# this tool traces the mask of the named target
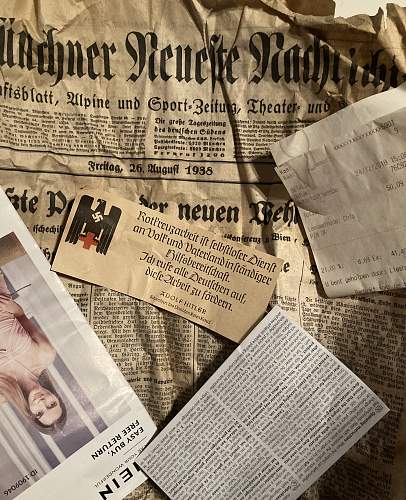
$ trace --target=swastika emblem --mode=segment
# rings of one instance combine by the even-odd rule
[[[75,244],[79,241],[83,242],[82,248],[89,251],[95,246],[96,252],[100,254],[106,255],[121,216],[121,208],[112,205],[108,214],[106,211],[106,200],[102,199],[97,199],[97,204],[93,209],[94,198],[88,195],[83,195],[79,202],[65,241]]]
[[[92,216],[93,220],[97,223],[102,221],[103,219],[103,215],[99,212],[95,212]]]

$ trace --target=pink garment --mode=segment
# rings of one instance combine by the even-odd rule
[[[11,295],[6,283],[3,275],[0,270],[0,369],[5,366],[15,361],[17,357],[19,357],[30,349],[32,342],[31,336],[26,331],[15,317],[14,315],[6,311],[1,311],[1,303],[11,300]]]

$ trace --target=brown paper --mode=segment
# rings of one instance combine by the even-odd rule
[[[404,500],[406,496],[406,439],[405,338],[406,296],[404,290],[336,300],[325,299],[319,275],[292,200],[274,170],[270,145],[349,104],[403,82],[406,69],[404,42],[406,9],[389,3],[385,24],[384,13],[335,19],[326,2],[211,0],[149,0],[145,2],[90,0],[61,2],[0,0],[5,35],[0,88],[14,89],[0,96],[0,182],[47,258],[51,261],[69,206],[80,188],[110,190],[139,204],[167,204],[166,213],[238,241],[284,259],[284,273],[278,278],[273,300],[373,388],[393,411],[303,496],[307,500],[378,498],[384,500]],[[176,315],[110,289],[66,279],[65,284],[125,376],[160,428],[184,405],[235,346],[231,341]],[[229,222],[191,211],[195,207],[239,207],[239,216]],[[130,495],[132,500],[162,500],[165,496],[150,482]],[[54,53],[44,50],[45,61],[39,74],[37,63],[38,44],[45,43],[52,33]],[[141,55],[135,32],[145,41],[145,65],[127,51],[126,40]],[[191,47],[191,81],[183,65],[177,63],[177,46],[183,62]],[[14,59],[7,52],[8,30],[13,25]],[[59,53],[65,57],[62,81],[56,84]],[[97,74],[96,80],[88,76],[88,49]],[[94,96],[110,107],[84,106]],[[32,69],[27,55],[28,35],[33,39]],[[196,57],[200,57],[202,83],[196,82]],[[109,72],[105,73],[103,43],[110,60]],[[190,219],[178,211],[180,206],[190,206]],[[156,33],[158,50],[154,51],[149,33]],[[69,51],[75,56],[70,67],[72,75],[67,72]],[[159,70],[162,55],[169,79]],[[76,42],[80,43],[84,60],[81,67]],[[54,102],[45,102],[45,92],[52,92]],[[192,109],[177,108],[186,98]],[[239,60],[230,55],[231,47],[237,47]],[[228,66],[219,71],[219,61],[228,59]],[[29,92],[28,100],[21,99],[22,87]],[[203,61],[213,48],[215,57]],[[173,108],[155,109],[159,103]],[[135,82],[128,77],[141,74]],[[31,88],[37,100],[31,101]]]
[[[163,214],[108,193],[87,190],[77,197],[59,246],[53,269],[59,272],[114,289],[178,314],[227,337],[235,341],[240,341],[262,316],[273,292],[282,264],[282,260],[217,236],[211,232],[200,229]]]

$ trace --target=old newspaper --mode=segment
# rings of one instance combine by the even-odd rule
[[[392,410],[303,496],[307,499],[405,499],[406,491],[405,333],[406,297],[402,291],[379,293],[346,299],[326,299],[294,205],[274,171],[270,144],[360,99],[399,85],[405,79],[406,67],[403,44],[406,11],[390,3],[386,20],[382,10],[375,17],[359,16],[348,19],[334,19],[331,1],[312,2],[265,0],[152,0],[143,2],[90,0],[1,2],[0,45],[0,183],[50,261],[71,201],[81,187],[114,190],[123,197],[279,257],[286,261],[271,303],[277,304],[359,376]],[[67,287],[159,427],[163,426],[187,401],[234,348],[235,344],[189,321],[109,289],[66,280]],[[151,482],[133,492],[133,499],[165,498]],[[127,263],[122,261],[122,274],[126,273]]]

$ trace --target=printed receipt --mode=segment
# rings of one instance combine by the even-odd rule
[[[399,108],[399,102],[404,102],[406,95],[406,83],[387,91],[376,94],[356,102],[321,120],[316,122],[310,126],[306,127],[276,143],[271,144],[272,154],[276,163],[279,166],[296,157],[315,149],[319,149],[324,144],[330,142],[332,137],[338,137],[343,135],[389,113],[396,112]]]
[[[275,257],[217,236],[213,233],[182,222],[174,218],[105,192],[85,191],[77,197],[61,240],[53,266],[53,270],[122,292],[173,312],[238,342],[263,316],[275,286],[283,261]]]
[[[336,138],[317,149],[311,150],[278,166],[277,171],[299,209],[326,294],[333,297],[406,287],[406,225],[404,219],[406,207],[406,147],[403,139],[406,133],[406,107],[369,122],[346,134]],[[328,118],[330,122],[334,119],[334,115]]]

